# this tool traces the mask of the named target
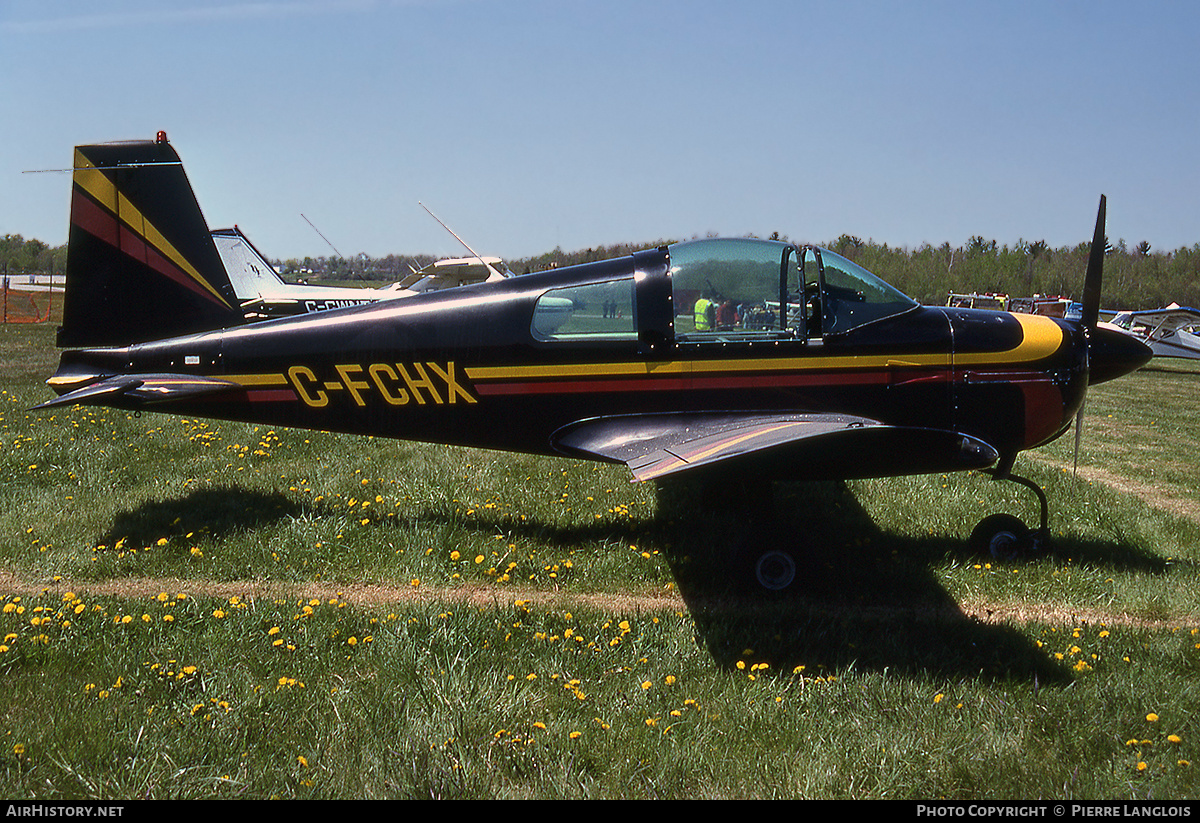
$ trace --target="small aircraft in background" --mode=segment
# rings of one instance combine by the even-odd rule
[[[1082,312],[1082,304],[1068,298],[1036,294],[1032,297],[1011,297],[1006,294],[986,293],[957,293],[951,292],[946,305],[963,308],[976,308],[1062,318],[1074,321],[1080,321]]]
[[[248,323],[173,147],[161,132],[157,140],[76,147],[60,366],[47,383],[59,396],[37,408],[85,404],[624,463],[638,482],[696,475],[743,502],[770,498],[774,480],[838,480],[977,469],[1027,485],[1041,501],[1041,527],[1032,530],[1007,513],[983,518],[972,537],[985,549],[1004,555],[1035,549],[1048,540],[1048,504],[1038,485],[1011,473],[1018,454],[1059,438],[1079,416],[1089,386],[1133,371],[1150,359],[1150,348],[1126,333],[1098,326],[1106,204],[1102,196],[1086,276],[1081,320],[921,305],[848,259],[818,247],[754,239],[711,239],[673,244],[612,259],[333,310]],[[783,591],[794,585],[804,535],[790,535],[786,541],[751,541],[729,560],[762,590]]]
[[[218,229],[211,232],[213,242],[220,256],[234,292],[248,320],[258,320],[341,308],[412,296],[421,293],[503,278],[501,259],[496,257],[479,258],[473,257],[438,260],[418,270],[410,266],[411,274],[388,286],[373,289],[286,283],[238,226],[228,229]]]
[[[1119,312],[1109,321],[1113,326],[1128,331],[1142,339],[1150,346],[1154,356],[1200,359],[1200,335],[1195,330],[1200,327],[1200,310],[1173,303],[1163,308],[1151,310]]]

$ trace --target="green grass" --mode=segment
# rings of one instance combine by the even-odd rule
[[[1196,440],[1198,375],[1182,367],[1142,372],[1091,392],[1077,478],[1072,434],[1019,462],[1017,469],[1046,488],[1052,507],[1053,552],[1022,564],[974,557],[965,539],[982,515],[1005,510],[1036,520],[1032,493],[977,473],[780,488],[781,521],[807,545],[800,597],[756,604],[728,599],[731,547],[746,539],[744,525],[704,506],[695,488],[633,485],[620,467],[100,409],[31,413],[57,360],[50,326],[0,328],[0,713],[0,794],[11,798],[272,797],[444,797],[1195,798],[1200,780],[1200,609],[1196,606],[1200,470],[1188,449]]]

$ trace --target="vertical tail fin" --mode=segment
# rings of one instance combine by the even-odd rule
[[[237,300],[177,154],[160,131],[158,140],[75,147],[63,324],[57,338],[59,347],[117,346],[231,326],[245,322]]]

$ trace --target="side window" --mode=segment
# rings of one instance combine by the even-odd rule
[[[535,305],[531,330],[536,339],[546,341],[569,340],[635,340],[637,336],[636,319],[634,315],[634,279],[630,277],[610,281],[553,289],[540,296]]]

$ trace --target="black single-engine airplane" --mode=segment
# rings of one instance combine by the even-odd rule
[[[1097,326],[1104,247],[1104,201],[1102,197],[1086,279],[1083,322],[998,312],[920,305],[851,261],[824,249],[756,239],[696,240],[639,252],[630,256],[312,315],[246,323],[176,152],[161,132],[155,141],[80,146],[75,154],[64,320],[57,343],[66,350],[49,384],[60,396],[36,408],[88,404],[625,463],[639,481],[710,471],[758,490],[773,480],[845,479],[978,469],[1027,484],[1042,500],[1042,528],[1033,531],[1006,514],[985,518],[974,535],[994,550],[1028,547],[1047,535],[1047,504],[1040,488],[1010,473],[1017,454],[1061,436],[1081,409],[1088,386],[1136,370],[1151,357],[1147,347],[1133,337]],[[748,570],[764,589],[787,589],[796,578],[795,548],[772,545],[749,559]]]

